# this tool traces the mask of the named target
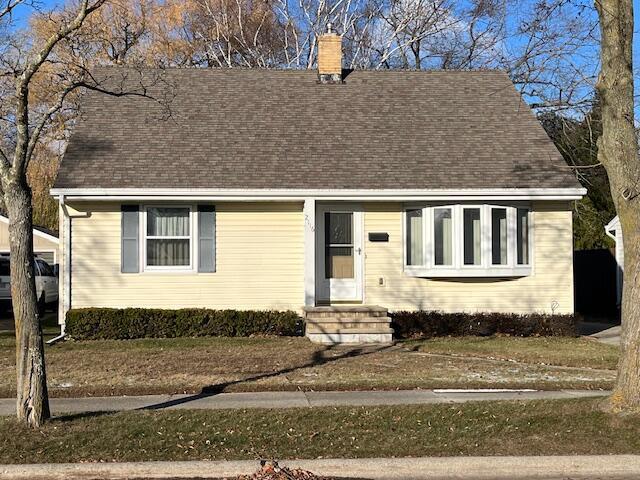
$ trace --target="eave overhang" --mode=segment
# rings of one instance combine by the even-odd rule
[[[131,188],[53,188],[49,193],[56,198],[64,197],[65,201],[147,201],[151,200],[176,201],[301,201],[311,198],[322,201],[466,201],[482,200],[486,201],[549,200],[579,200],[587,193],[585,188],[513,188],[491,189],[426,189],[422,190],[388,189],[237,189]]]

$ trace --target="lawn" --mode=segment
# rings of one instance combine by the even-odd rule
[[[598,411],[596,399],[522,402],[482,402],[453,405],[324,408],[275,410],[209,411],[198,410],[139,412],[62,417],[50,421],[41,429],[34,431],[20,425],[12,418],[0,418],[0,463],[231,459],[407,456],[504,455],[615,454],[640,453],[640,417],[632,416],[621,419]]]
[[[574,367],[586,367],[598,369],[615,369],[617,364],[619,348],[611,345],[606,345],[592,340],[561,337],[528,337],[524,338],[503,336],[479,337],[468,336],[440,338],[407,342],[406,346],[420,352],[439,354],[454,355],[511,361],[543,365],[552,365]]]
[[[609,388],[615,376],[614,368],[617,349],[588,340],[571,338],[532,338],[526,339],[506,337],[485,339],[473,338],[451,338],[423,341],[410,341],[391,346],[347,347],[328,347],[313,344],[304,338],[197,338],[67,342],[45,347],[51,396],[70,396],[167,393],[192,393],[202,391],[330,390],[438,388],[536,388],[545,389],[576,388],[580,389]],[[14,396],[15,361],[14,338],[3,333],[0,337],[0,397]]]

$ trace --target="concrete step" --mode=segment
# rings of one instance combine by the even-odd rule
[[[393,330],[390,326],[391,320],[388,316],[388,309],[375,305],[341,305],[333,306],[305,307],[306,335],[311,341],[324,344],[338,344],[343,343],[356,344],[379,343],[392,343]]]
[[[367,316],[369,317],[361,317],[341,316],[343,315],[335,317],[309,318],[305,320],[307,324],[319,324],[317,325],[332,323],[376,323],[387,324],[391,322],[390,317],[383,316],[377,317]]]
[[[320,334],[377,334],[393,334],[393,329],[389,327],[383,328],[385,327],[365,328],[337,328],[329,330],[327,329],[317,329],[313,328],[311,329],[307,328],[306,335]]]
[[[387,308],[375,305],[335,305],[333,306],[324,306],[304,307],[304,311],[308,313],[346,313],[375,312],[387,314],[388,310]]]
[[[345,318],[356,318],[379,317],[387,317],[388,315],[386,311],[378,311],[374,310],[372,311],[348,311],[326,312],[306,312],[305,317],[309,319],[319,319],[340,317]]]
[[[388,308],[377,305],[327,305],[325,306],[307,306],[303,307],[304,311],[309,312],[341,312],[350,311],[348,312],[357,311],[382,311],[387,312]]]
[[[350,324],[346,323],[332,323],[330,324],[306,324],[306,331],[310,333],[313,332],[318,333],[335,332],[340,331],[363,330],[381,332],[385,332],[391,329],[389,324],[381,323],[354,323]]]

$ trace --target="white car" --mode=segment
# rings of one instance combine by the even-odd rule
[[[36,293],[38,300],[38,309],[40,314],[43,314],[47,306],[51,306],[56,304],[58,300],[58,279],[50,265],[40,258],[35,258],[35,276]],[[10,262],[8,256],[0,256],[0,305],[4,311],[10,306],[11,302],[10,275]]]

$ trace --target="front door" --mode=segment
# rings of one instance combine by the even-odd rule
[[[362,212],[352,207],[340,207],[320,206],[317,213],[318,226],[317,231],[317,254],[318,302],[325,303],[352,301],[357,302],[362,301]]]

